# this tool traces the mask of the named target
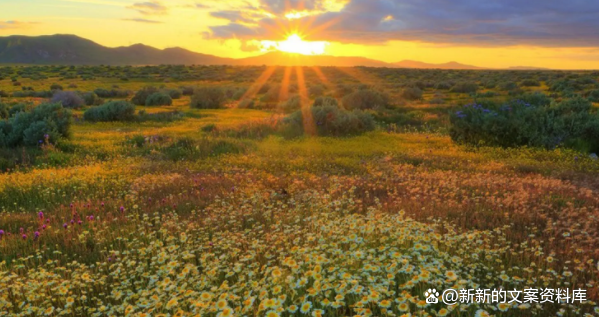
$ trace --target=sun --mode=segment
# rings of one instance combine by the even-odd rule
[[[304,41],[299,34],[294,33],[289,35],[286,40],[282,41],[261,41],[263,51],[267,51],[276,50],[289,53],[293,53],[307,55],[320,55],[324,54],[329,43],[325,41]]]

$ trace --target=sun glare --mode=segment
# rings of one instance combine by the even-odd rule
[[[286,40],[282,41],[262,41],[262,51],[269,51],[276,50],[289,53],[294,53],[306,55],[320,55],[324,54],[329,43],[324,41],[305,41],[297,34],[291,34]]]

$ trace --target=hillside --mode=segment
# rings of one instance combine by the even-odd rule
[[[397,63],[391,63],[360,57],[342,57],[322,55],[312,56],[279,52],[270,52],[257,56],[239,59],[226,58],[193,52],[179,47],[174,48],[160,49],[141,44],[124,47],[109,48],[83,38],[73,35],[58,35],[31,37],[18,35],[5,37],[0,37],[0,64],[29,64],[46,65],[51,64],[74,65],[157,65],[161,64],[234,65],[305,66],[329,66],[344,67],[363,66],[374,67],[409,68],[470,69],[484,69],[479,67],[452,62],[441,64],[431,64],[422,62],[405,60]]]

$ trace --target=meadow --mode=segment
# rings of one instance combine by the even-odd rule
[[[535,146],[536,135],[524,139],[531,144],[499,145],[482,139],[467,143],[455,135],[463,106],[496,104],[542,95],[554,104],[585,99],[591,115],[599,118],[599,71],[477,71],[362,68],[187,66],[113,67],[9,66],[0,68],[0,102],[6,110],[2,120],[11,120],[52,99],[66,107],[74,96],[60,97],[64,91],[80,96],[68,112],[73,116],[68,135],[44,132],[35,145],[9,140],[8,127],[0,158],[0,316],[556,316],[599,316],[599,161],[595,154],[597,140],[578,138],[546,146]],[[526,300],[510,303],[426,303],[424,294],[428,289],[499,289],[512,290],[537,289],[586,290],[586,300],[557,303]],[[111,102],[124,102],[123,107],[132,107],[131,101],[139,104],[110,119],[98,108]]]

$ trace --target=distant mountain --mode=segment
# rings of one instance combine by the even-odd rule
[[[271,52],[252,57],[239,59],[225,58],[193,52],[182,48],[169,48],[162,50],[141,44],[136,44],[131,46],[111,48],[100,45],[92,41],[73,35],[58,35],[30,37],[26,36],[16,36],[0,37],[0,64],[85,65],[156,65],[160,64],[233,65],[304,66],[325,66],[348,67],[359,66],[401,68],[475,69],[484,69],[479,67],[452,62],[441,64],[432,64],[407,60],[396,63],[391,63],[360,57],[339,57],[323,55],[317,55],[311,56],[278,52]]]
[[[512,70],[552,70],[549,68],[536,67],[528,66],[513,66],[515,67],[510,67],[507,69]]]
[[[418,61],[409,60],[405,60],[392,64],[396,67],[405,68],[432,69],[485,69],[485,68],[453,62],[454,61],[450,62],[441,64],[435,64],[422,62]]]
[[[263,55],[236,60],[238,65],[265,65],[288,66],[324,66],[347,67],[359,66],[376,67],[394,67],[394,65],[387,63],[362,57],[340,57],[324,55],[306,55],[281,52],[268,52]]]
[[[0,63],[25,64],[57,64],[80,65],[97,65],[101,64],[112,65],[140,65],[163,64],[231,64],[235,60],[209,55],[196,53],[180,48],[172,48],[161,50],[141,44],[134,45],[127,47],[108,48],[86,39],[71,35],[53,35],[36,37],[18,36],[0,37]]]

